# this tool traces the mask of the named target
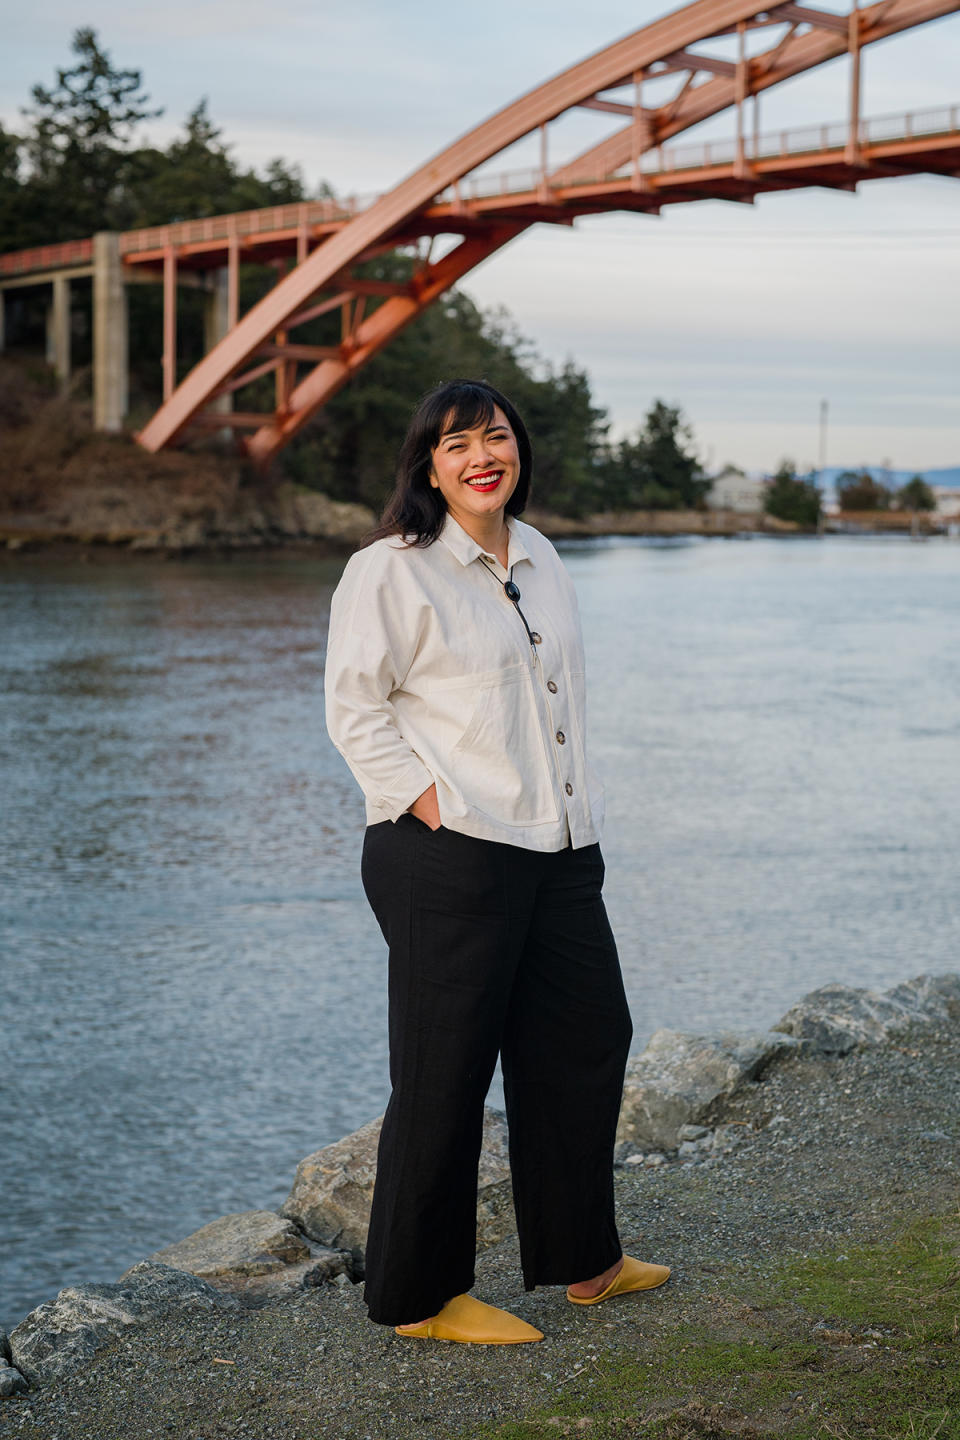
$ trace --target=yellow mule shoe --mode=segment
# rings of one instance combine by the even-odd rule
[[[543,1334],[532,1326],[508,1312],[486,1304],[464,1293],[449,1300],[435,1317],[413,1326],[395,1326],[396,1333],[404,1337],[439,1339],[482,1345],[526,1343],[543,1340]]]
[[[656,1288],[664,1284],[671,1274],[670,1267],[642,1262],[629,1256],[624,1256],[624,1263],[620,1270],[607,1287],[594,1297],[579,1297],[572,1295],[568,1288],[567,1297],[570,1302],[579,1305],[594,1305],[617,1295]]]

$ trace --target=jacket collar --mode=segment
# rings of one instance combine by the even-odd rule
[[[476,542],[448,512],[438,538],[465,567],[486,553],[481,545]],[[507,515],[506,522],[509,533],[508,550],[508,568],[522,560],[527,560],[533,563],[532,558],[523,543],[513,517]]]

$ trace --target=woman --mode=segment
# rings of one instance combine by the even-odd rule
[[[538,1329],[467,1294],[474,1283],[476,1196],[483,1104],[500,1053],[509,1130],[511,1170],[525,1286],[564,1283],[571,1303],[586,1304],[664,1283],[670,1271],[623,1256],[614,1220],[612,1158],[631,1025],[614,942],[601,897],[602,788],[586,761],[583,652],[574,588],[549,540],[518,520],[530,488],[532,455],[524,425],[510,401],[484,382],[453,381],[428,394],[414,413],[400,456],[397,482],[379,527],[349,561],[332,602],[326,673],[327,730],[367,797],[362,873],[365,891],[389,947],[389,1028],[392,1093],[383,1123],[367,1250],[365,1296],[370,1318],[408,1336],[493,1344],[540,1340]]]

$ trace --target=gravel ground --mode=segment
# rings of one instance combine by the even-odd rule
[[[360,1287],[340,1282],[258,1311],[150,1323],[104,1349],[91,1364],[59,1387],[0,1402],[0,1435],[35,1440],[142,1440],[146,1437],[204,1440],[225,1436],[262,1440],[409,1440],[446,1440],[548,1403],[574,1378],[589,1385],[591,1363],[605,1352],[643,1355],[644,1343],[676,1326],[705,1320],[787,1258],[884,1236],[921,1214],[942,1214],[957,1208],[960,1187],[960,1027],[937,1031],[931,1027],[840,1059],[789,1057],[725,1107],[720,1120],[739,1124],[745,1138],[731,1154],[706,1162],[627,1167],[617,1173],[621,1235],[629,1252],[674,1266],[672,1282],[658,1291],[576,1311],[557,1288],[524,1295],[513,1241],[481,1256],[475,1293],[522,1316],[546,1333],[539,1346],[480,1348],[403,1340],[366,1320]]]

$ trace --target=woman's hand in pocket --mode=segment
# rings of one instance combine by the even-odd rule
[[[409,812],[432,830],[440,829],[441,824],[436,787],[435,783],[421,794],[409,808]]]

